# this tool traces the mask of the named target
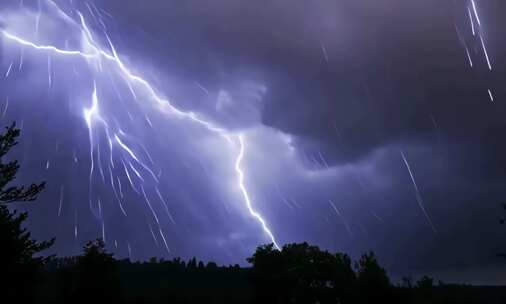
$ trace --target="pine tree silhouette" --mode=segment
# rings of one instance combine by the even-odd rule
[[[45,187],[45,183],[33,184],[27,187],[23,186],[12,186],[11,183],[15,178],[20,166],[17,161],[4,162],[6,154],[16,145],[20,132],[13,123],[0,137],[0,254],[0,268],[2,272],[2,284],[0,284],[1,298],[6,299],[8,303],[14,300],[18,302],[28,302],[33,300],[41,269],[47,258],[34,256],[38,253],[48,248],[53,244],[54,240],[39,242],[31,239],[31,235],[23,226],[23,222],[27,219],[28,214],[9,210],[5,204],[17,202],[33,201]]]

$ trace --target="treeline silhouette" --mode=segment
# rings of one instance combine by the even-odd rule
[[[19,168],[17,161],[3,163],[4,157],[15,144],[20,131],[12,124],[0,138],[0,303],[255,303],[342,303],[506,303],[506,298],[503,287],[478,287],[435,283],[432,278],[424,277],[415,282],[405,278],[401,284],[393,284],[387,274],[372,252],[365,254],[355,262],[345,253],[331,253],[305,243],[284,245],[282,250],[275,250],[272,244],[258,247],[248,260],[250,267],[230,266],[219,266],[214,262],[205,263],[194,258],[184,261],[178,258],[170,260],[152,258],[148,261],[133,262],[126,259],[118,260],[106,250],[104,242],[99,239],[89,242],[84,246],[82,255],[62,258],[40,255],[55,241],[36,242],[22,225],[29,215],[8,210],[7,204],[14,202],[33,201],[44,188],[44,183],[22,187],[10,186]]]
[[[153,258],[143,262],[132,262],[128,260],[114,260],[106,250],[101,239],[86,244],[83,255],[75,257],[53,259],[45,263],[42,273],[43,283],[38,290],[36,298],[48,303],[89,303],[97,300],[118,303],[321,303],[488,303],[506,303],[505,289],[501,287],[478,287],[440,283],[435,284],[432,278],[424,277],[413,283],[407,278],[400,284],[391,284],[385,270],[379,265],[373,253],[365,254],[354,264],[347,255],[341,253],[333,254],[306,243],[285,245],[281,251],[274,250],[272,244],[259,247],[250,259],[251,267],[245,268],[237,266],[218,266],[214,263],[205,263],[194,258],[186,262],[180,259],[166,260]]]

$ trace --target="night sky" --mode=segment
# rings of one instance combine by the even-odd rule
[[[506,251],[506,228],[498,225],[506,195],[506,61],[506,2],[500,0],[476,1],[426,0],[315,0],[311,1],[189,0],[89,0],[1,0],[0,7],[0,115],[5,127],[14,120],[22,130],[20,143],[9,156],[21,162],[18,183],[47,181],[47,188],[36,203],[12,205],[30,213],[28,228],[37,239],[57,238],[50,252],[61,256],[79,254],[85,241],[102,237],[116,257],[140,260],[154,256],[196,258],[227,264],[242,264],[258,245],[274,241],[279,245],[306,241],[333,251],[345,251],[355,257],[369,250],[376,252],[381,262],[393,276],[427,274],[449,281],[480,283],[505,283],[503,262],[496,254]]]

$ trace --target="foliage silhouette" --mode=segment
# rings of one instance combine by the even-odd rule
[[[20,132],[13,123],[0,137],[0,239],[1,243],[0,258],[0,267],[3,278],[0,287],[3,297],[9,301],[14,299],[25,302],[33,300],[40,271],[44,263],[49,258],[35,257],[38,253],[50,247],[54,241],[38,242],[32,239],[30,233],[23,227],[23,223],[28,217],[27,213],[11,212],[5,204],[15,202],[32,201],[36,199],[38,194],[44,189],[45,183],[33,184],[28,187],[22,186],[12,186],[11,182],[15,179],[19,169],[19,165],[17,161],[4,162],[6,155],[16,144]]]
[[[409,304],[487,303],[494,304],[504,303],[506,291],[505,287],[477,287],[457,285],[435,284],[433,278],[423,277],[416,282],[406,277],[401,285],[393,285],[388,277],[386,272],[379,264],[373,253],[367,253],[355,262],[345,254],[328,252],[306,243],[285,245],[281,251],[276,250],[272,244],[260,246],[249,259],[252,267],[226,266],[219,266],[212,262],[206,263],[193,258],[186,262],[178,258],[168,260],[152,258],[144,262],[132,262],[128,260],[114,260],[100,241],[96,241],[85,247],[83,256],[56,259],[47,265],[45,295],[41,297],[48,303],[80,303],[98,301],[128,303],[319,303],[348,303],[357,304],[368,303]],[[94,288],[78,286],[89,280],[96,280]],[[103,266],[107,271],[98,267],[104,263],[110,266]],[[106,280],[101,279],[106,273],[110,279]],[[83,274],[82,267],[86,268],[87,274]],[[114,263],[116,267],[111,267],[110,263]]]
[[[359,301],[370,302],[370,300],[381,301],[387,300],[390,288],[389,280],[384,269],[380,267],[372,253],[364,256],[356,263],[357,273],[353,271],[351,259],[345,254],[332,254],[327,251],[322,251],[317,247],[303,243],[285,245],[281,251],[275,250],[272,244],[259,247],[252,257],[247,260],[252,264],[253,280],[255,287],[256,301],[266,303],[355,303]],[[358,294],[367,296],[362,299]]]
[[[15,160],[4,163],[4,158],[9,151],[18,143],[17,139],[20,134],[20,130],[16,128],[15,124],[14,122],[11,126],[6,128],[6,132],[0,136],[0,203],[8,203],[26,201],[32,201],[36,199],[38,194],[44,189],[46,183],[32,184],[28,187],[22,186],[7,186],[14,180],[19,169],[19,164],[17,160]]]
[[[371,252],[363,255],[356,264],[358,285],[361,297],[361,302],[366,303],[386,303],[386,301],[391,301],[391,285],[385,269],[381,267],[378,263],[374,253]]]
[[[87,242],[83,249],[84,253],[77,261],[75,288],[73,303],[89,303],[95,299],[112,300],[119,300],[120,291],[116,260],[113,258],[113,254],[106,252],[105,243],[100,239]]]

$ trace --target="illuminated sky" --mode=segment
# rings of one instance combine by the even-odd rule
[[[133,258],[191,256],[223,263],[242,263],[257,245],[273,241],[279,244],[307,241],[327,249],[345,251],[354,256],[373,249],[392,274],[432,273],[453,281],[497,282],[497,275],[489,271],[500,262],[495,255],[503,250],[505,234],[497,222],[505,195],[506,145],[502,142],[506,127],[503,80],[506,29],[501,14],[506,8],[502,1],[444,1],[358,0],[298,2],[279,0],[269,2],[217,0],[211,1],[138,1],[4,0],[0,5],[0,113],[5,126],[15,120],[22,129],[20,144],[11,156],[21,160],[20,182],[47,181],[49,186],[36,204],[15,206],[30,211],[29,227],[37,238],[57,237],[53,252],[62,255],[76,254],[87,240],[102,237],[117,256]]]

